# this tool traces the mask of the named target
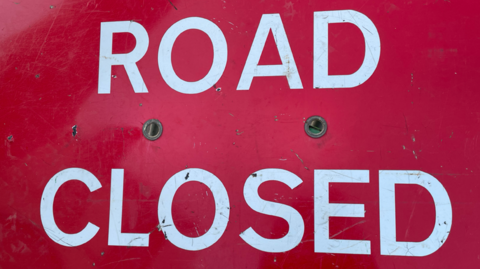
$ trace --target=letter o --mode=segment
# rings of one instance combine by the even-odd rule
[[[181,171],[172,176],[166,183],[161,192],[158,207],[158,216],[160,225],[166,238],[176,246],[182,249],[194,251],[201,250],[209,247],[219,240],[223,234],[228,223],[230,206],[227,192],[221,181],[214,174],[202,169],[193,168]],[[179,187],[190,181],[196,181],[205,184],[211,191],[213,195],[215,203],[215,216],[211,227],[206,233],[198,237],[187,237],[180,233],[175,226],[172,216],[172,204],[174,196]]]
[[[174,24],[167,30],[160,43],[158,55],[158,62],[160,73],[167,84],[176,91],[186,94],[195,94],[200,93],[210,88],[219,80],[223,73],[226,66],[228,52],[226,40],[220,28],[212,22],[206,19],[197,17],[190,17],[181,20]],[[211,68],[205,77],[200,80],[193,82],[188,82],[180,79],[174,71],[171,58],[172,49],[175,41],[178,36],[185,31],[190,29],[194,29],[202,31],[208,35],[212,43],[214,52],[213,61]]]

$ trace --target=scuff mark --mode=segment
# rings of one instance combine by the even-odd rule
[[[292,71],[290,67],[290,61],[289,56],[287,53],[284,57],[287,67],[287,70],[285,71],[285,75],[289,81],[292,75]]]
[[[162,229],[161,224],[160,226],[160,222],[153,230],[149,232],[149,234],[153,233],[155,231],[159,231],[159,233]],[[103,251],[102,254],[103,256]]]
[[[305,166],[304,161],[300,158],[298,154],[296,153],[291,149],[291,152],[293,152],[301,162],[304,166],[305,169],[308,170],[309,170],[309,168]]]
[[[178,10],[174,4],[169,0],[168,0],[170,4],[174,7],[175,10]]]
[[[289,12],[285,12],[286,17],[292,17],[292,19],[294,18],[295,14],[299,13],[293,8],[293,4],[290,0],[289,2],[285,1],[284,9],[285,9]]]
[[[167,233],[164,231],[163,231],[165,239],[166,240],[168,240]]]
[[[72,128],[72,135],[75,137],[78,133],[77,129],[77,125],[74,125]]]
[[[139,239],[143,239],[140,237],[135,237],[137,238],[133,238],[127,245],[129,247],[130,247],[132,242]]]

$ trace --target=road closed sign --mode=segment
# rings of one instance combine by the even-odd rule
[[[0,268],[426,268],[480,268],[480,212],[480,150],[477,140],[480,135],[479,76],[479,4],[444,0],[406,1],[206,1],[176,0],[154,1],[115,1],[26,0],[0,3],[0,188]]]

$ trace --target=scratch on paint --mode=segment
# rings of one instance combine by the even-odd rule
[[[168,0],[170,4],[174,7],[175,10],[177,10],[176,6],[169,0]]]
[[[346,228],[331,236],[329,237],[332,238],[333,238],[346,231],[347,230],[351,229],[352,228],[357,225],[362,224],[366,222],[366,220],[361,220],[363,221],[360,221]]]
[[[35,64],[38,58],[41,54],[41,52],[44,46],[51,31],[53,26],[54,25],[60,11],[61,7],[61,5],[57,12],[51,24],[42,44],[40,47],[40,48],[34,61]]]
[[[309,170],[308,167],[305,166],[304,161],[300,158],[298,154],[296,153],[291,149],[291,152],[293,152],[301,162],[304,166],[305,169],[308,170]]]
[[[125,262],[123,261],[137,260],[141,258],[129,258],[131,259],[126,259],[113,262],[112,262],[102,265],[102,267],[112,264],[116,263]]]

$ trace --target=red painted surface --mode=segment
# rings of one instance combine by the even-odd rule
[[[129,1],[29,1],[0,3],[0,140],[0,267],[5,268],[158,268],[476,268],[480,265],[479,194],[480,159],[477,141],[480,134],[480,94],[478,90],[480,21],[477,2],[432,0],[418,1],[261,1]],[[450,237],[439,250],[426,257],[380,256],[378,185],[378,170],[422,170],[436,177],[446,189],[452,202],[453,222]],[[205,169],[218,177],[227,189],[231,207],[229,224],[221,239],[209,248],[194,252],[177,248],[155,229],[158,224],[157,207],[161,189],[170,176],[188,167]],[[377,27],[381,41],[381,57],[375,73],[362,85],[349,89],[313,89],[313,11],[352,9],[367,15]],[[228,43],[228,62],[223,75],[216,85],[221,91],[211,89],[199,94],[187,95],[174,91],[163,80],[158,69],[157,56],[160,41],[167,28],[181,19],[192,16],[204,17],[220,27]],[[313,169],[370,169],[370,184],[331,184],[330,202],[360,203],[365,205],[365,218],[330,218],[330,235],[337,239],[371,240],[371,255],[314,253],[314,226]],[[243,185],[250,174],[263,168],[279,168],[294,172],[304,182],[293,190],[280,183],[267,182],[258,189],[262,198],[290,205],[302,215],[306,226],[303,240],[296,248],[285,253],[266,253],[250,247],[238,235],[250,226],[265,238],[281,238],[289,229],[283,219],[260,214],[249,208],[243,197]],[[249,91],[240,91],[236,88],[262,14],[280,13],[302,81],[304,89],[290,90],[284,77],[255,78]],[[99,95],[97,91],[100,22],[133,20],[144,26],[150,37],[149,50],[137,64],[150,93],[135,94],[123,66],[113,66],[111,95]],[[60,170],[78,166],[92,172],[103,186],[91,194],[83,183],[69,182],[61,187],[55,199],[54,214],[59,228],[68,233],[78,233],[89,221],[101,229],[86,245],[70,248],[58,245],[46,235],[40,220],[40,199],[47,181]],[[422,241],[429,235],[434,224],[435,209],[430,195],[420,186],[397,187],[397,239],[403,241]],[[205,232],[213,222],[214,202],[205,185],[192,182],[180,188],[173,203],[173,216],[180,232],[192,237]],[[208,72],[213,56],[212,44],[204,33],[192,30],[181,35],[175,44],[172,57],[175,70],[180,77],[190,81],[198,80]],[[125,168],[122,232],[150,233],[150,247],[116,247],[107,245],[111,168]],[[330,74],[350,74],[361,65],[364,49],[363,38],[356,26],[335,25],[330,28]],[[319,139],[308,138],[303,129],[303,119],[320,114],[328,123],[327,135]],[[157,117],[165,127],[161,138],[152,142],[142,137],[142,122]],[[114,36],[114,53],[129,52],[135,45],[135,40],[126,33]],[[271,34],[259,64],[278,64],[280,59]],[[78,125],[78,135],[72,136],[72,125]]]

